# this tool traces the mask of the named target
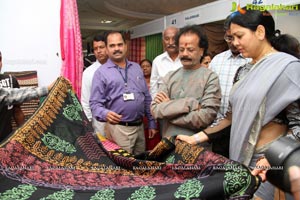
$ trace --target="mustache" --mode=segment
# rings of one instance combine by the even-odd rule
[[[176,48],[176,45],[174,45],[170,44],[172,45],[167,45],[167,48]]]
[[[185,61],[183,60],[187,61],[191,61],[193,60],[187,57],[183,57],[179,59],[182,61]]]
[[[113,54],[117,54],[118,53],[122,54],[122,52],[118,50],[117,49],[114,53],[113,51]]]

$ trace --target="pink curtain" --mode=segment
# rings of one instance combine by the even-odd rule
[[[81,38],[80,27],[76,0],[61,0],[60,21],[60,34],[61,50],[62,62],[61,75],[70,80],[77,95],[80,99],[81,86],[81,82],[83,67],[83,59]]]

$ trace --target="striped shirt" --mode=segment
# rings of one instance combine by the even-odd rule
[[[226,51],[221,53],[215,56],[212,60],[209,66],[210,69],[216,73],[219,77],[220,84],[222,95],[221,106],[218,115],[218,117],[224,117],[227,111],[229,103],[229,96],[231,88],[233,84],[233,79],[235,75],[238,68],[243,65],[249,62],[251,60],[244,58],[240,53],[238,56],[234,56],[231,51],[232,50],[228,50]]]

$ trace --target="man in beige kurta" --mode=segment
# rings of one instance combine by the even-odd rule
[[[208,45],[207,39],[201,28],[196,26],[187,26],[180,32],[176,42],[179,48],[179,56],[183,66],[175,71],[170,72],[164,77],[163,82],[159,89],[158,93],[152,101],[151,106],[152,115],[157,119],[162,119],[162,137],[171,136],[180,134],[191,135],[205,128],[212,123],[216,116],[220,106],[221,96],[221,92],[219,84],[219,80],[217,74],[201,65],[200,62],[200,58],[207,49]]]

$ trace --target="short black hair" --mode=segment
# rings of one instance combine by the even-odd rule
[[[207,56],[210,56],[211,60],[213,58],[211,53],[205,52],[207,53],[204,53],[200,59],[200,63],[202,63],[203,59]]]
[[[140,62],[140,65],[144,62],[146,61],[147,62],[152,66],[152,61],[148,59],[144,58],[146,59],[142,59]]]
[[[208,40],[206,35],[204,31],[201,26],[197,25],[187,25],[180,30],[176,36],[175,41],[176,46],[179,47],[179,38],[184,34],[189,33],[193,33],[199,36],[199,41],[198,45],[199,47],[204,49],[203,55],[204,54],[206,54],[208,47]]]
[[[105,41],[104,41],[107,46],[107,39],[109,35],[119,33],[117,34],[121,34],[123,40],[126,45],[126,38],[123,32],[119,31],[112,30],[105,33]]]
[[[97,35],[93,38],[93,42],[94,41],[98,42],[101,41],[105,42],[105,38],[103,34],[99,34]]]

